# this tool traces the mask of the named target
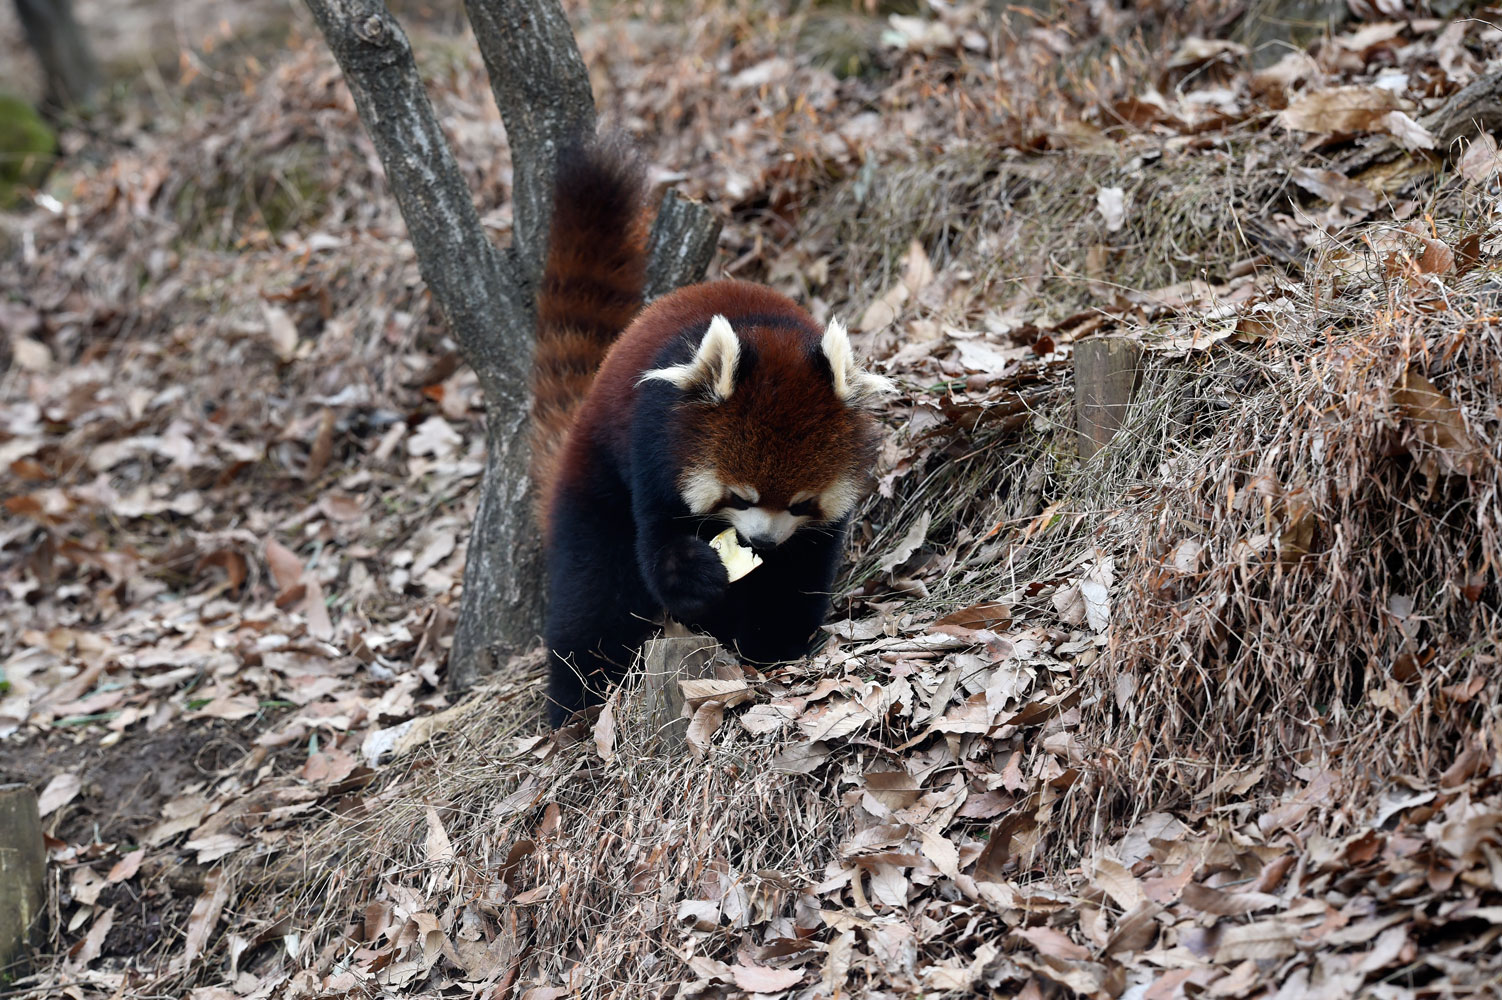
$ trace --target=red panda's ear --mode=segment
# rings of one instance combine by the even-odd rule
[[[712,319],[693,358],[687,363],[644,372],[638,381],[663,380],[684,390],[700,389],[708,393],[715,402],[722,402],[731,396],[735,387],[735,372],[740,353],[740,342],[728,321],[723,315],[716,315]]]
[[[875,409],[882,395],[896,391],[895,383],[884,376],[862,370],[855,358],[846,329],[839,319],[831,319],[822,338],[821,347],[831,369],[836,396],[853,408]]]

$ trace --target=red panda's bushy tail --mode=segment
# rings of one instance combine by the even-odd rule
[[[578,406],[586,394],[609,347],[640,309],[645,278],[644,177],[639,163],[621,144],[597,139],[566,149],[555,168],[555,195],[547,257],[538,297],[538,321],[532,389],[532,468],[542,522],[558,456],[572,426]]]

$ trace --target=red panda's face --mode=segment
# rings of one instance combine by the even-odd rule
[[[879,432],[867,409],[892,383],[857,367],[843,326],[833,321],[820,342],[789,328],[751,326],[735,331],[723,317],[714,317],[692,362],[646,373],[643,377],[667,380],[691,393],[681,412],[684,442],[678,488],[686,505],[696,514],[716,517],[732,525],[747,542],[762,549],[781,544],[803,526],[833,523],[848,514],[871,487]]]

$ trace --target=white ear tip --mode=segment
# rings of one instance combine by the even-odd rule
[[[728,399],[735,390],[735,372],[740,352],[739,340],[727,318],[721,314],[716,314],[711,320],[700,349],[700,353],[711,376],[713,390],[720,400]]]
[[[837,318],[832,318],[828,323],[822,338],[821,346],[825,354],[833,362],[838,358],[848,358],[851,354],[851,347],[847,331],[843,323]]]

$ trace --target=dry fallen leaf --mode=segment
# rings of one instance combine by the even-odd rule
[[[1063,961],[1081,961],[1088,960],[1090,956],[1089,950],[1074,942],[1065,934],[1053,928],[1044,926],[1021,928],[1012,932],[1014,936],[1026,941],[1036,949],[1040,954]]]
[[[1289,176],[1295,183],[1330,203],[1333,210],[1339,212],[1340,224],[1346,224],[1355,221],[1374,210],[1378,203],[1377,196],[1365,186],[1334,171],[1299,166],[1290,170]]]
[[[114,923],[116,908],[111,907],[96,917],[87,934],[74,953],[69,956],[68,965],[74,969],[84,969],[101,955],[105,941]]]
[[[63,772],[53,776],[38,797],[38,811],[41,817],[46,817],[71,801],[79,794],[82,786],[81,780],[77,774],[70,772]]]
[[[901,279],[885,291],[865,309],[857,323],[857,331],[870,332],[886,327],[896,320],[903,306],[932,282],[935,276],[935,271],[921,243],[914,239],[910,244],[903,262],[903,273]]]
[[[919,836],[923,854],[947,877],[953,879],[959,877],[959,852],[952,842],[932,829],[924,829]]]
[[[1096,200],[1097,208],[1105,221],[1107,232],[1118,232],[1123,228],[1126,211],[1124,190],[1119,187],[1105,187],[1098,190]]]
[[[685,736],[687,742],[694,751],[701,754],[706,751],[712,738],[719,728],[723,719],[724,703],[717,700],[710,700],[702,703],[695,709]]]
[[[222,869],[216,868],[210,870],[204,877],[204,889],[195,902],[189,916],[182,960],[185,966],[195,960],[204,950],[218,922],[225,905],[230,896],[232,884],[229,875]]]
[[[1385,130],[1380,123],[1389,112],[1400,110],[1397,95],[1385,88],[1367,85],[1337,87],[1309,92],[1291,102],[1279,115],[1279,121],[1290,129],[1309,132],[1344,133]]]
[[[429,864],[442,866],[453,862],[455,856],[453,846],[441,820],[433,806],[429,805],[425,812],[427,830],[425,844],[426,857]]]
[[[262,309],[268,341],[278,360],[284,363],[292,361],[296,356],[299,338],[296,326],[286,310],[277,305],[263,302]]]
[[[302,580],[303,572],[303,565],[300,559],[289,549],[273,538],[267,538],[265,542],[265,554],[270,572],[280,594],[288,591]]]
[[[1502,157],[1499,157],[1497,140],[1489,133],[1481,132],[1466,145],[1465,151],[1456,164],[1456,168],[1462,177],[1472,184],[1487,184],[1502,170]]]
[[[1403,112],[1395,110],[1387,113],[1379,120],[1384,130],[1394,137],[1404,148],[1412,150],[1421,149],[1434,149],[1437,144],[1435,136]]]
[[[408,435],[405,442],[408,453],[414,456],[431,456],[439,461],[452,458],[463,444],[463,438],[446,420],[436,415],[427,419]]]
[[[1427,447],[1419,449],[1419,457],[1431,479],[1438,468],[1448,473],[1471,476],[1483,454],[1467,429],[1463,415],[1455,403],[1415,368],[1408,368],[1393,391],[1393,402],[1412,425],[1417,440]]]
[[[1219,964],[1228,964],[1250,959],[1259,961],[1280,959],[1289,956],[1297,950],[1296,939],[1300,932],[1299,926],[1293,922],[1277,919],[1273,919],[1250,924],[1236,925],[1225,928],[1214,951],[1214,961]]]
[[[604,762],[609,763],[615,759],[616,721],[615,711],[618,698],[613,692],[611,697],[606,700],[593,727],[592,736],[598,754]]]
[[[789,989],[802,981],[804,974],[800,969],[780,969],[763,966],[738,965],[731,966],[730,972],[736,985],[741,989],[756,993],[771,993]]]
[[[128,881],[136,875],[146,854],[146,848],[139,848],[121,857],[111,869],[105,879],[106,883],[115,883]]]

